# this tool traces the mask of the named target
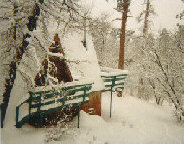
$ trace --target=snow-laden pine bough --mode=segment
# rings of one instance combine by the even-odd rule
[[[34,91],[30,91],[28,96],[26,98],[21,104],[16,107],[16,126],[17,128],[21,128],[25,123],[29,123],[41,127],[46,124],[46,118],[48,114],[60,111],[75,109],[75,107],[78,111],[78,127],[79,129],[80,111],[80,106],[85,104],[88,103],[89,97],[89,93],[91,92],[92,84],[93,83],[84,83],[82,84],[74,82],[70,82],[70,85],[66,85],[61,87],[57,87],[57,89],[46,90],[38,91],[32,92]]]
[[[125,70],[114,69],[106,67],[102,67],[101,69],[102,73],[101,71],[101,76],[103,80],[105,85],[105,90],[103,91],[110,91],[111,93],[110,109],[110,118],[112,115],[112,93],[115,92],[122,92],[124,90],[124,86],[125,80],[127,76],[128,72],[129,71]]]

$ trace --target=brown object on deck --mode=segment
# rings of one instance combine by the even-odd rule
[[[117,97],[122,97],[123,95],[122,96],[122,91],[121,91],[117,93]]]
[[[81,110],[83,110],[89,114],[92,115],[97,115],[101,116],[101,91],[96,91],[98,92],[91,92],[89,97],[89,101],[88,104],[81,106]]]

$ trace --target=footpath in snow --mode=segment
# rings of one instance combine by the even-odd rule
[[[164,106],[158,106],[155,104],[148,103],[139,99],[132,97],[127,96],[120,98],[115,95],[113,97],[113,102],[112,119],[109,118],[110,98],[110,92],[105,92],[107,93],[103,93],[102,100],[102,117],[89,115],[82,111],[81,112],[80,129],[76,128],[77,124],[76,125],[77,119],[72,125],[73,128],[70,128],[61,134],[60,132],[60,137],[48,142],[50,144],[184,144],[184,127],[177,123],[172,110],[171,106],[166,105]],[[19,129],[3,130],[2,137],[2,144],[44,144],[44,139],[47,139],[46,136],[49,130],[43,129],[35,129],[25,128],[26,126],[22,129]],[[57,137],[54,133],[51,134],[55,135]]]

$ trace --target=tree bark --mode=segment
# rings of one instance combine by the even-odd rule
[[[143,35],[146,36],[148,32],[148,28],[149,20],[148,20],[150,13],[150,0],[147,0],[146,8],[145,17],[143,31]]]
[[[123,6],[122,20],[121,33],[120,40],[120,44],[119,57],[119,61],[118,68],[120,69],[124,69],[124,57],[125,41],[125,32],[126,28],[127,16],[129,8],[130,2],[129,0],[123,0],[123,4],[122,8]],[[122,97],[122,92],[120,92],[116,95],[119,97]]]
[[[118,68],[120,69],[124,69],[124,55],[125,41],[125,33],[126,27],[127,17],[129,5],[130,5],[130,1],[128,0],[124,0],[123,8],[122,19],[121,33],[120,40],[120,46],[119,57],[119,61]]]

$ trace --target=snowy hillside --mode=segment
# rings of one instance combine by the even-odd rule
[[[80,129],[76,129],[76,125],[77,119],[74,124],[73,122],[70,127],[62,133],[57,133],[57,129],[39,129],[29,128],[29,126],[25,126],[21,129],[16,129],[14,128],[10,130],[2,129],[2,144],[17,144],[21,143],[30,144],[44,144],[44,140],[51,140],[47,143],[52,144],[184,144],[184,128],[179,125],[173,117],[173,110],[167,103],[162,107],[152,104],[146,102],[136,98],[127,96],[120,98],[116,97],[116,95],[113,96],[113,110],[111,120],[109,117],[109,113],[110,93],[103,93],[102,102],[102,117],[96,116],[91,116],[82,111],[81,112]],[[54,132],[49,135],[48,137],[48,133],[52,131]]]

